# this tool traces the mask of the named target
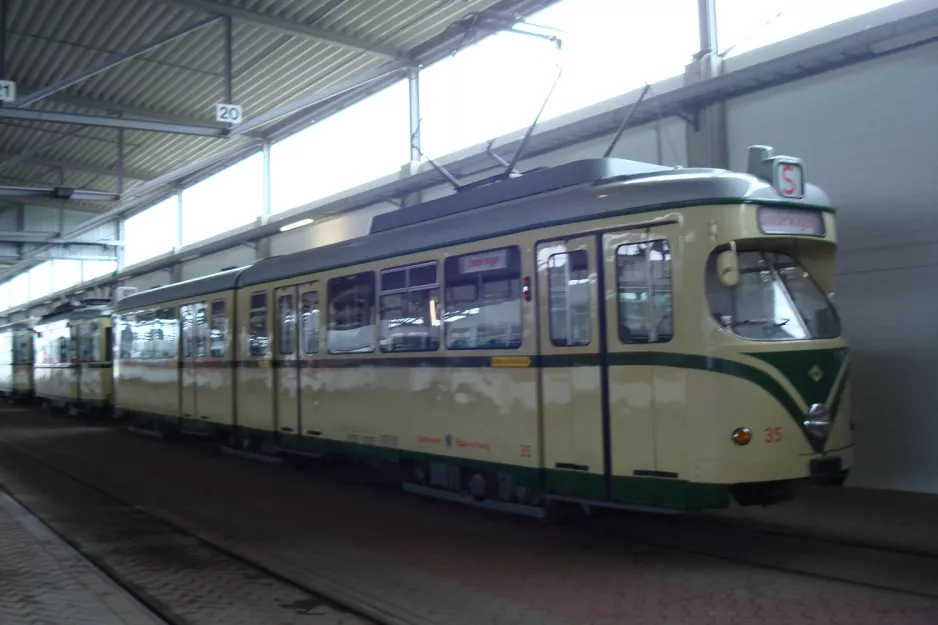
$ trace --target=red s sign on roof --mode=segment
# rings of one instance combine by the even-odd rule
[[[783,196],[788,198],[801,199],[804,195],[804,182],[803,171],[801,163],[781,160],[777,160],[774,165],[774,185],[777,191]]]

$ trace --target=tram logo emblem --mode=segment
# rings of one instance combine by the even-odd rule
[[[445,441],[446,447],[451,448],[452,446],[452,441],[453,443],[452,436],[448,433],[445,437]]]
[[[824,377],[824,372],[815,364],[808,372],[809,377],[816,383],[820,381]]]

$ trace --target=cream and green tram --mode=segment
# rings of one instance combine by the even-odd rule
[[[836,241],[833,212],[823,191],[804,183],[801,162],[758,148],[751,150],[749,172],[671,168],[617,159],[583,160],[483,185],[448,197],[376,216],[368,236],[265,260],[244,269],[132,296],[123,301],[189,307],[232,296],[231,333],[221,339],[232,352],[231,416],[197,416],[210,429],[215,421],[239,446],[271,451],[354,456],[392,465],[410,491],[535,514],[552,501],[614,506],[633,505],[695,509],[773,502],[788,498],[799,483],[841,483],[853,462],[847,381],[847,350],[832,301]]]
[[[111,331],[111,311],[103,305],[68,306],[44,316],[35,324],[34,345],[36,356],[34,367],[35,394],[46,406],[64,409],[71,413],[108,413],[111,408],[113,385]]]
[[[14,322],[0,328],[0,396],[16,401],[32,399],[34,395],[32,328],[27,322]]]
[[[114,316],[115,338],[115,416],[128,418],[137,426],[153,430],[162,435],[178,430],[191,434],[224,435],[228,433],[235,417],[234,393],[236,361],[231,357],[233,337],[229,331],[229,316],[233,310],[235,281],[241,270],[235,269],[206,277],[138,293],[120,300]]]

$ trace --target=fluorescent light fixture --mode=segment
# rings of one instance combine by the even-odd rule
[[[315,221],[311,218],[307,218],[285,225],[280,228],[280,232],[283,232],[297,228],[313,223]]]

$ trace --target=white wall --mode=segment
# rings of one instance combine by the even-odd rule
[[[234,266],[238,267],[252,264],[256,259],[256,253],[253,248],[243,245],[199,258],[184,262],[181,271],[181,280],[188,280],[219,272],[224,268]]]
[[[368,234],[373,216],[396,209],[395,204],[383,203],[332,218],[327,218],[312,224],[277,234],[271,240],[271,255],[281,255],[334,243]],[[289,224],[289,219],[284,221]]]
[[[938,108],[938,43],[730,101],[727,111],[731,167],[744,168],[745,148],[762,142],[805,161],[806,177],[826,189],[837,206],[840,243],[837,299],[843,315],[846,335],[852,346],[853,405],[858,421],[858,459],[852,483],[858,485],[938,492],[938,383],[938,208]]]
[[[145,290],[172,283],[170,270],[165,271],[161,270],[129,279],[121,281],[121,286],[135,287],[140,291]]]

